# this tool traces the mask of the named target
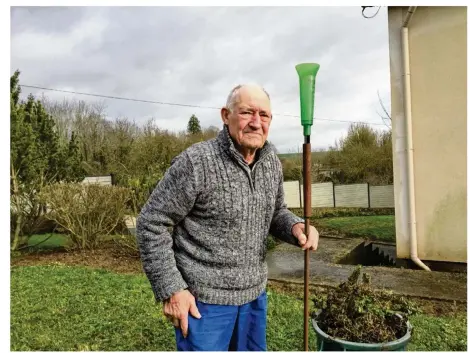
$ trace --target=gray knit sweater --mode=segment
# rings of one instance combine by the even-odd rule
[[[210,304],[229,305],[241,305],[255,299],[265,288],[267,280],[267,265],[265,260],[267,249],[267,237],[269,233],[286,242],[297,245],[297,241],[291,233],[293,224],[304,221],[287,210],[284,200],[282,166],[270,143],[266,142],[253,166],[249,166],[235,147],[225,126],[215,139],[195,144],[176,157],[148,200],[137,220],[137,237],[143,268],[150,282],[156,299],[160,301],[166,299],[179,290],[187,289],[199,300]],[[170,234],[169,227],[174,228]]]

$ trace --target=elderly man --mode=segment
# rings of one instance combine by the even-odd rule
[[[220,110],[224,128],[215,139],[195,144],[176,157],[142,210],[137,223],[137,235],[143,268],[148,278],[157,301],[162,301],[165,316],[174,324],[176,332],[176,346],[178,350],[221,351],[234,350],[243,351],[266,350],[267,276],[266,252],[268,234],[304,249],[317,250],[318,233],[314,227],[310,228],[309,239],[305,237],[303,220],[290,212],[284,201],[282,165],[267,138],[272,118],[269,95],[260,87],[253,85],[242,85],[234,88],[229,95],[226,106]]]

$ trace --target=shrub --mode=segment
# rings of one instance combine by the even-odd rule
[[[117,255],[135,258],[139,258],[140,256],[139,248],[138,246],[136,237],[133,235],[126,234],[122,234],[114,237],[113,240],[117,246],[113,250]]]
[[[10,196],[10,225],[12,230],[18,223],[18,217],[22,217],[20,234],[28,237],[34,234],[39,234],[53,231],[55,224],[44,216],[45,208],[40,199],[38,192],[23,189],[16,195]],[[38,189],[41,190],[41,185]]]
[[[41,193],[41,198],[48,208],[47,217],[55,222],[69,233],[72,241],[77,248],[84,249],[89,249],[96,248],[102,239],[112,233],[121,223],[123,218],[126,213],[126,204],[130,198],[130,193],[128,189],[120,187],[95,184],[68,183],[66,184],[55,184],[45,187]]]

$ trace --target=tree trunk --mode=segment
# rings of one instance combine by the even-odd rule
[[[23,213],[18,208],[20,204],[20,198],[18,184],[16,177],[16,173],[12,162],[11,165],[11,175],[13,187],[13,196],[16,202],[17,213],[16,222],[11,250],[17,250],[20,244],[20,234],[23,222]]]
[[[16,220],[16,224],[14,233],[13,242],[11,248],[11,250],[17,250],[19,246],[20,241],[20,236],[19,236],[21,228],[22,216],[22,214],[19,214]]]

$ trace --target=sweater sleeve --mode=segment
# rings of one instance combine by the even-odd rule
[[[273,217],[270,228],[270,233],[275,237],[283,241],[293,245],[299,246],[297,239],[293,236],[292,232],[292,228],[294,224],[304,222],[303,219],[293,214],[287,207],[284,197],[283,181],[282,166],[279,161],[280,174],[276,199],[275,204],[275,208]]]
[[[136,233],[143,269],[150,283],[157,301],[162,301],[170,297],[173,293],[188,288],[186,283],[177,267],[173,249],[173,238],[168,228],[174,226],[188,214],[194,205],[197,196],[195,175],[189,156],[184,152],[173,160],[171,165],[152,193],[140,214],[137,221]]]

